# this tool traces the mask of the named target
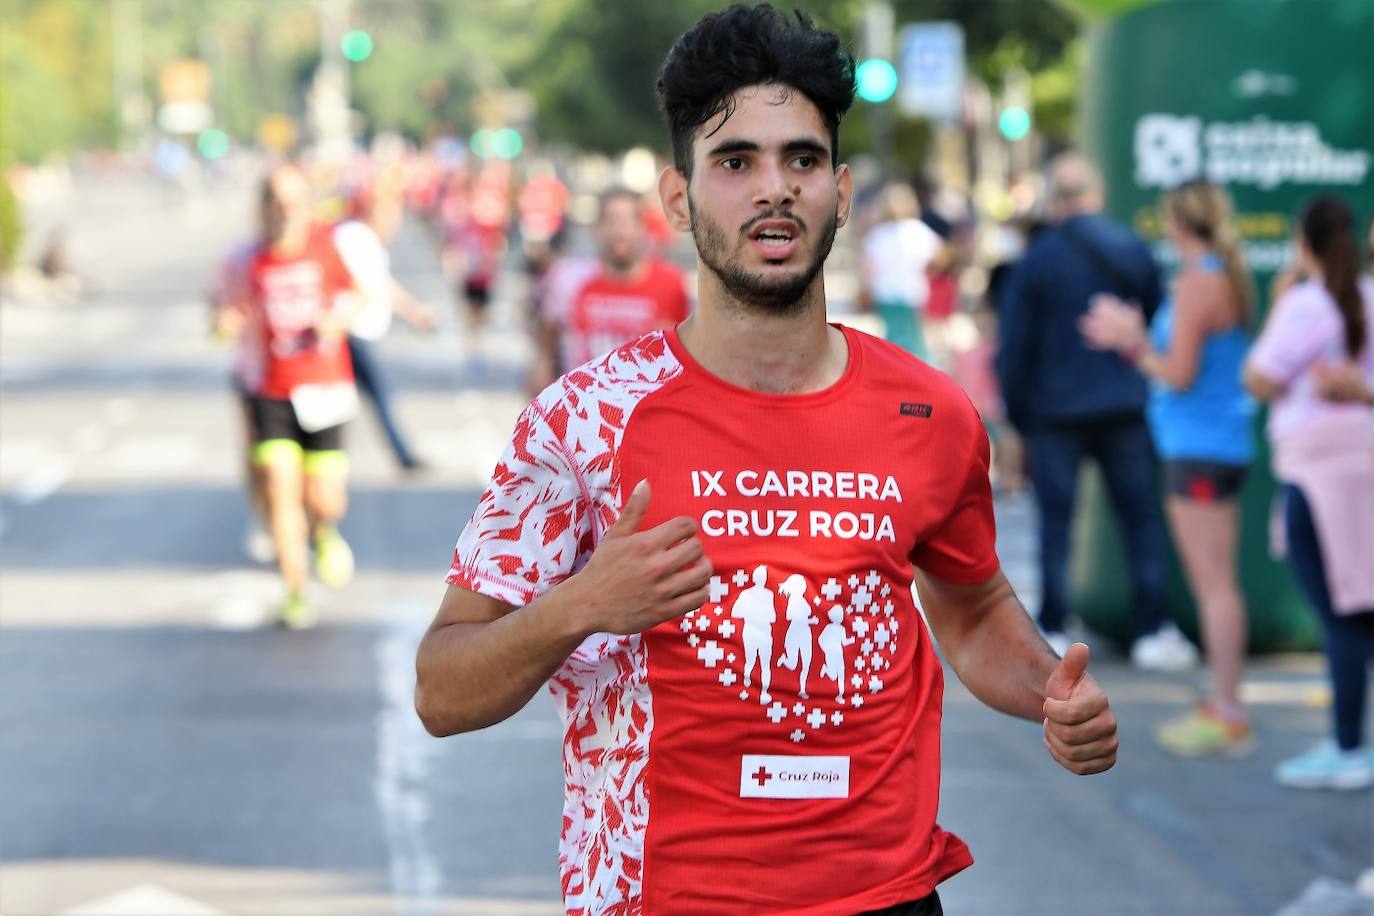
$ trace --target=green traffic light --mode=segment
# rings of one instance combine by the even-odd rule
[[[369,33],[363,30],[351,30],[344,35],[341,41],[341,51],[346,59],[355,63],[362,62],[370,57],[373,49],[373,41]]]
[[[217,128],[209,128],[200,132],[197,138],[197,149],[206,160],[216,160],[226,155],[229,150],[230,142],[225,132]]]
[[[491,148],[494,155],[503,159],[513,159],[519,156],[523,148],[523,139],[519,132],[512,128],[504,128],[493,133],[491,141]]]
[[[487,128],[480,128],[473,133],[470,139],[469,146],[473,154],[482,159],[492,158],[513,159],[519,156],[523,149],[523,138],[519,132],[512,128],[491,129]]]
[[[864,60],[856,69],[857,93],[860,98],[871,103],[882,103],[891,98],[897,89],[898,81],[897,71],[891,62],[880,58]]]
[[[1023,138],[1029,133],[1031,126],[1031,116],[1025,108],[1018,106],[1011,106],[1003,110],[998,120],[999,130],[1006,139],[1012,141],[1017,141]]]

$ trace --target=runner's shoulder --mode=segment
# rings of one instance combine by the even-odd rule
[[[589,410],[601,410],[601,404],[612,410],[623,410],[662,387],[682,372],[682,367],[667,341],[666,332],[660,330],[646,334],[567,372],[544,390],[534,400],[534,408],[547,417],[571,412],[578,416],[586,416]]]
[[[870,334],[849,327],[850,332],[858,336],[864,355],[863,371],[868,385],[900,396],[902,409],[911,411],[913,416],[981,428],[981,420],[967,395],[959,384],[947,374],[895,344]]]

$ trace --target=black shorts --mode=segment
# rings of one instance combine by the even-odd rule
[[[1184,459],[1172,459],[1163,462],[1166,491],[1168,495],[1203,504],[1207,504],[1236,499],[1242,488],[1248,472],[1248,466]]]
[[[307,432],[301,427],[292,404],[289,400],[279,400],[260,397],[252,397],[250,403],[255,442],[259,443],[270,440],[288,440],[296,442],[304,451],[313,452],[342,450],[344,424],[337,425],[313,432]]]
[[[485,307],[490,302],[490,281],[484,278],[465,281],[464,292],[467,299],[476,307]]]

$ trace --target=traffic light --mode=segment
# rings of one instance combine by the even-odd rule
[[[197,146],[199,152],[205,159],[213,161],[221,158],[229,152],[230,141],[225,132],[217,128],[209,128],[198,133]]]
[[[519,132],[512,128],[491,129],[482,128],[475,131],[471,136],[469,146],[474,155],[484,159],[493,157],[507,160],[517,158],[523,150],[523,138]]]
[[[860,98],[870,103],[882,103],[891,98],[897,89],[898,79],[897,71],[890,61],[880,58],[870,58],[859,64],[856,71],[857,93]]]
[[[343,37],[340,44],[343,55],[349,62],[358,63],[364,61],[371,56],[373,49],[373,39],[366,30],[350,30]]]
[[[1003,109],[998,120],[998,127],[1003,137],[1009,141],[1018,141],[1025,137],[1030,131],[1032,122],[1031,117],[1026,108],[1018,105],[1012,105]]]

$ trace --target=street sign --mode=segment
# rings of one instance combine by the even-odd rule
[[[928,22],[907,26],[901,30],[899,41],[900,49],[898,107],[907,115],[927,117],[938,121],[954,121],[960,118],[965,75],[963,27],[953,22]]]

